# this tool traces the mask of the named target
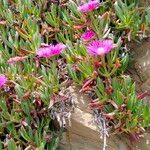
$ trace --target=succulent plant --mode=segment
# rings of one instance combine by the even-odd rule
[[[90,104],[93,110],[100,119],[107,124],[112,123],[108,128],[114,124],[113,129],[115,133],[123,132],[133,134],[139,134],[142,128],[148,126],[150,122],[149,114],[150,110],[148,106],[136,95],[135,85],[130,78],[124,76],[129,60],[129,54],[126,48],[126,41],[135,40],[145,36],[145,33],[150,24],[149,19],[150,13],[148,9],[144,9],[137,7],[136,0],[128,1],[123,1],[119,0],[115,1],[110,0],[100,1],[96,0],[86,2],[67,0],[56,1],[52,0],[0,0],[0,100],[0,149],[37,149],[41,150],[46,149],[56,149],[65,126],[66,121],[70,118],[71,113],[74,108],[74,103],[71,96],[67,91],[67,87],[71,85],[73,81],[82,87],[80,91],[92,93],[92,101]],[[94,98],[98,98],[95,105]],[[107,117],[113,114],[112,118]],[[96,104],[99,108],[95,109]]]

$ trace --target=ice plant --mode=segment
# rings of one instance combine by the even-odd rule
[[[113,41],[111,40],[97,40],[95,41],[94,41],[87,46],[87,50],[89,54],[93,56],[102,55],[109,53],[113,48]]]
[[[26,56],[23,57],[18,56],[10,58],[7,62],[9,64],[14,64],[20,61],[22,61],[28,57]]]
[[[78,10],[84,13],[86,13],[92,11],[97,8],[98,8],[100,4],[99,0],[93,0],[95,1],[90,1],[78,7]]]
[[[0,74],[0,88],[2,88],[6,82],[7,80],[6,76],[4,74]]]
[[[45,57],[46,58],[58,55],[63,51],[66,47],[64,44],[60,43],[55,45],[50,45],[39,48],[36,52],[37,56],[40,57]]]
[[[1,77],[0,84],[0,148],[9,150],[14,149],[57,149],[61,136],[66,129],[66,123],[70,124],[70,116],[75,106],[71,87],[78,85],[75,91],[78,92],[78,87],[81,87],[82,94],[88,95],[95,122],[103,139],[103,150],[106,150],[108,131],[118,134],[123,132],[137,136],[142,132],[141,128],[148,127],[150,123],[150,112],[149,105],[141,101],[147,94],[147,92],[136,95],[135,82],[130,82],[130,78],[122,79],[126,77],[124,73],[128,65],[129,60],[129,55],[127,50],[124,51],[127,39],[134,39],[144,37],[149,26],[149,10],[139,9],[135,0],[129,0],[125,1],[117,0],[85,0],[61,0],[58,5],[58,0],[49,4],[48,0],[27,1],[11,0],[0,0],[0,12],[5,12],[0,14],[0,73]],[[114,39],[117,48],[115,48],[113,42],[109,39]],[[69,49],[65,51],[66,44]],[[59,55],[62,52],[64,52],[60,58]],[[112,49],[114,50],[106,56]],[[49,58],[52,60],[44,60]],[[53,46],[52,42],[56,43]],[[78,4],[84,2],[79,6]]]
[[[90,40],[96,36],[95,32],[91,31],[93,30],[89,30],[87,31],[81,35],[81,39],[85,41]]]

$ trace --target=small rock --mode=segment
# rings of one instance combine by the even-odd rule
[[[92,112],[88,106],[88,100],[89,98],[82,93],[79,93],[79,89],[75,88],[71,88],[72,95],[75,99],[77,102],[75,111],[72,115],[71,120],[71,127],[68,128],[68,132],[64,133],[61,143],[60,148],[60,150],[102,150],[103,146],[103,139],[100,139],[100,135],[98,131],[98,129],[93,119],[93,117]],[[127,139],[123,136],[111,135],[111,136],[107,138],[107,145],[108,150],[129,150],[131,149],[129,144],[127,143]]]

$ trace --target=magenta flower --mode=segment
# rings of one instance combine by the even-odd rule
[[[4,74],[0,74],[0,88],[2,88],[6,82],[7,80],[6,76]]]
[[[78,7],[78,10],[84,13],[90,12],[91,11],[99,7],[100,3],[99,0],[92,0],[94,1],[90,1]]]
[[[46,58],[58,55],[63,51],[66,47],[64,44],[60,43],[56,45],[47,45],[46,47],[46,45],[43,47],[39,48],[36,52],[37,56],[40,57],[45,57]]]
[[[81,39],[84,40],[90,40],[96,36],[96,34],[91,30],[89,30],[87,31],[81,35]]]
[[[113,41],[111,40],[95,40],[97,41],[93,41],[93,42],[88,45],[90,46],[87,46],[87,50],[89,54],[93,56],[102,55],[109,53],[113,48]]]

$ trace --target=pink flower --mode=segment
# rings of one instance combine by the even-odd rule
[[[94,1],[90,1],[78,7],[78,10],[84,13],[90,12],[91,11],[99,7],[100,3],[99,0],[92,0]]]
[[[0,74],[0,88],[2,88],[6,82],[7,80],[6,76],[4,74]]]
[[[43,47],[39,48],[36,52],[37,56],[40,57],[45,57],[46,58],[58,55],[63,51],[66,47],[64,44],[60,43],[56,45],[47,45],[46,47],[46,45]]]
[[[97,41],[93,41],[93,42],[88,45],[90,46],[87,46],[87,50],[89,54],[93,56],[102,55],[109,53],[113,48],[113,41],[111,40],[95,40]]]
[[[95,37],[97,35],[91,30],[89,30],[87,31],[81,35],[81,39],[84,40],[89,40]]]
[[[20,61],[22,61],[27,58],[27,56],[19,57],[21,56],[18,56],[10,58],[7,62],[9,64],[14,64]]]

